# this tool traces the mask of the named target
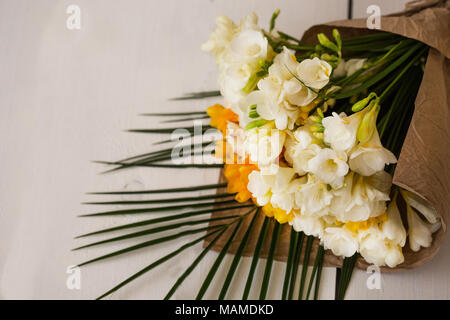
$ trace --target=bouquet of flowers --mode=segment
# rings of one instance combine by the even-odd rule
[[[431,47],[420,41],[390,32],[374,32],[352,36],[344,36],[345,30],[332,27],[326,32],[313,32],[314,41],[303,41],[275,28],[278,10],[273,15],[268,30],[261,29],[256,14],[250,14],[237,23],[224,16],[217,17],[216,28],[202,48],[215,58],[219,72],[218,80],[220,91],[193,93],[180,99],[196,99],[223,95],[223,104],[215,104],[204,111],[151,115],[156,116],[188,116],[170,121],[199,121],[210,118],[210,126],[183,128],[187,134],[177,146],[106,164],[117,166],[113,170],[137,166],[158,167],[223,168],[221,181],[217,184],[174,189],[106,192],[101,194],[142,194],[183,192],[216,189],[218,193],[204,196],[138,201],[94,202],[100,204],[195,203],[158,207],[120,210],[95,213],[88,216],[142,213],[186,209],[196,210],[97,231],[83,236],[121,230],[186,218],[188,221],[144,230],[88,244],[82,248],[205,223],[209,226],[155,239],[87,261],[82,265],[203,231],[207,233],[148,266],[103,295],[107,295],[174,256],[188,247],[205,240],[204,250],[180,278],[165,297],[169,299],[210,249],[221,251],[200,289],[197,298],[203,297],[227,252],[233,252],[235,256],[219,296],[225,298],[241,256],[248,254],[253,258],[243,295],[244,300],[249,296],[257,263],[262,255],[267,257],[260,299],[266,298],[274,258],[281,243],[286,249],[286,268],[282,298],[293,298],[299,263],[303,260],[298,299],[308,298],[313,290],[317,299],[321,269],[327,256],[336,256],[342,268],[337,298],[343,298],[358,257],[375,266],[394,268],[405,262],[404,250],[417,252],[432,245],[434,233],[442,229],[441,216],[434,207],[406,185],[391,183],[414,112],[415,103]],[[186,150],[185,156],[202,155],[213,150],[218,161],[209,164],[185,163],[161,163]],[[131,130],[142,133],[170,133],[176,128]],[[222,134],[213,142],[205,139],[213,127]],[[314,268],[308,283],[306,270],[311,259]],[[210,214],[210,219],[196,220],[197,215]],[[174,138],[162,142],[179,141]]]

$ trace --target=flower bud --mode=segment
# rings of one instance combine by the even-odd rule
[[[339,51],[338,47],[334,43],[330,41],[324,33],[321,33],[317,35],[318,40],[321,45],[335,52],[339,52]]]
[[[355,112],[362,111],[360,110],[364,109],[373,97],[376,97],[376,94],[373,92],[367,96],[367,97],[356,102],[352,107],[352,111]]]
[[[264,119],[258,119],[260,120],[256,120],[251,122],[247,124],[246,129],[248,130],[265,125],[268,121]]]
[[[373,134],[376,129],[376,122],[377,116],[380,110],[380,106],[374,102],[375,100],[371,102],[371,107],[369,104],[369,110],[365,113],[357,131],[357,138],[361,144],[367,143],[371,138]]]
[[[342,42],[339,31],[337,29],[333,29],[332,32],[332,34],[337,44],[339,49],[342,47]]]

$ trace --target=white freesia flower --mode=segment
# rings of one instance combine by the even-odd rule
[[[356,136],[358,128],[362,118],[362,114],[358,112],[348,117],[343,112],[339,115],[333,111],[332,116],[325,117],[322,121],[324,128],[324,139],[325,143],[329,144],[334,150],[339,151],[348,151],[353,148],[356,143]]]
[[[324,228],[324,223],[322,219],[317,217],[303,215],[301,214],[295,214],[294,218],[290,224],[291,224],[295,231],[299,232],[303,232],[307,235],[312,235],[312,236],[321,238],[323,236]]]
[[[350,59],[345,62],[345,71],[347,76],[350,76],[363,67],[367,59]]]
[[[283,130],[287,128],[293,128],[295,122],[300,114],[300,110],[296,107],[289,104],[283,101],[282,83],[276,78],[269,76],[258,82],[259,91],[255,91],[250,94],[255,101],[257,106],[257,112],[263,119],[275,121],[275,125],[278,129]]]
[[[259,90],[259,93],[251,93],[261,95],[257,104],[257,111],[260,116],[267,120],[275,120],[275,124],[277,128],[283,130],[287,128],[292,129],[300,113],[298,106],[304,106],[310,103],[318,96],[304,85],[294,77],[296,68],[300,64],[296,61],[295,52],[284,47],[282,52],[275,57],[273,63],[268,70],[268,76],[260,80],[257,85]]]
[[[346,161],[348,156],[342,152],[338,154],[333,150],[329,148],[320,149],[316,155],[308,161],[308,167],[309,171],[316,175],[322,182],[329,184],[335,189],[339,188],[343,185],[344,177],[348,172],[349,168]]]
[[[349,165],[352,170],[362,175],[366,176],[370,176],[379,171],[384,170],[384,165],[397,162],[395,155],[390,151],[383,147],[380,140],[379,135],[376,129],[371,138],[367,143],[363,144],[358,144],[351,152],[349,159]]]
[[[329,78],[332,71],[332,66],[325,61],[316,57],[312,59],[306,59],[301,62],[297,67],[297,72],[299,77],[308,87],[319,90],[325,86],[329,82]]]
[[[277,174],[271,175],[266,175],[259,171],[253,171],[249,176],[249,182],[247,186],[248,189],[256,199],[257,203],[261,206],[271,203],[273,207],[282,209],[289,213],[294,207],[295,202],[294,199],[293,188],[296,182],[292,180],[295,174],[294,169],[287,167],[279,167]]]
[[[285,132],[265,126],[259,128],[255,128],[247,132],[247,137],[245,143],[245,148],[250,157],[251,161],[258,164],[258,167],[262,170],[266,167],[274,163],[277,163],[279,155],[282,151],[286,136]]]
[[[359,247],[359,252],[368,263],[372,263],[378,266],[382,266],[387,265],[392,268],[403,262],[404,258],[400,246],[389,240],[385,238],[383,233],[376,227],[372,227],[372,228],[364,232],[365,236],[361,239]]]
[[[264,36],[261,31],[253,30],[245,30],[238,34],[231,42],[229,47],[232,61],[239,63],[247,63],[252,64],[257,63],[261,59],[265,60],[267,56],[268,48],[268,40]]]
[[[249,181],[247,187],[247,188],[252,194],[259,206],[263,206],[269,203],[271,195],[270,186],[274,184],[275,176],[271,175],[262,175],[260,171],[255,170],[250,173],[248,177]]]
[[[333,190],[333,197],[329,209],[331,213],[335,215],[338,220],[343,222],[354,221],[364,221],[371,217],[375,217],[380,215],[386,211],[386,203],[389,199],[388,193],[375,188],[374,184],[371,180],[375,177],[366,178],[357,174],[351,172],[344,178],[344,185],[341,189]],[[381,175],[377,178],[391,180],[389,175]],[[390,182],[385,181],[381,184],[386,184]]]
[[[293,167],[298,174],[300,175],[304,175],[308,172],[313,172],[313,169],[311,167],[310,160],[316,157],[322,149],[316,144],[312,144],[307,147],[301,150],[297,149],[294,156],[293,161]]]
[[[401,246],[402,248],[405,244],[406,240],[406,231],[403,225],[398,207],[397,208],[396,198],[395,196],[389,205],[387,209],[387,219],[382,225],[382,232],[384,236],[392,242]]]
[[[242,89],[247,83],[254,70],[249,64],[231,64],[222,71],[219,76],[218,80],[222,96],[225,98],[227,106],[229,106],[235,113],[238,108],[239,102],[247,95]]]
[[[239,119],[243,115],[242,111],[239,107],[239,103],[247,94],[242,90],[248,82],[249,78],[260,69],[258,63],[259,59],[266,60],[268,54],[273,52],[257,23],[258,21],[257,15],[253,13],[241,20],[238,27],[228,18],[224,16],[219,17],[216,22],[217,27],[212,33],[209,40],[202,47],[202,49],[214,55],[220,71],[219,78],[220,91],[225,100],[225,105],[239,115]]]
[[[420,250],[421,247],[430,247],[432,240],[432,232],[430,224],[422,220],[412,208],[407,203],[407,210],[408,232],[409,244],[411,249],[416,252]]]
[[[352,232],[345,228],[339,227],[329,227],[324,230],[324,233],[322,239],[325,249],[330,249],[334,254],[338,256],[351,257],[358,250],[359,246],[357,238],[353,236]]]
[[[364,65],[367,59],[350,59],[346,61],[342,59],[338,65],[333,71],[333,77],[336,78],[347,76],[351,75],[362,68]]]
[[[328,206],[330,205],[333,195],[328,189],[326,184],[322,182],[317,180],[313,175],[309,174],[307,177],[307,183],[303,184],[296,190],[295,195],[296,204],[304,215],[313,215],[320,216],[328,214]]]
[[[216,29],[212,32],[208,41],[202,45],[201,49],[212,54],[213,54],[216,59],[216,62],[220,63],[219,62],[221,56],[230,43],[234,35],[235,31],[237,27],[231,19],[223,15],[216,18]]]
[[[319,145],[316,144],[317,140],[311,133],[307,126],[302,126],[295,131],[287,137],[285,145],[285,151],[284,155],[286,159],[293,167],[297,173],[301,176],[305,174],[310,171],[308,163],[310,159],[314,158],[318,154],[321,149]]]

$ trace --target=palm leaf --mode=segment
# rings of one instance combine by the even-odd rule
[[[219,96],[221,95],[220,91],[216,90],[212,91],[208,91],[196,92],[186,93],[184,96],[172,98],[170,100],[176,101],[177,100],[188,100],[201,99],[206,98]]]
[[[177,280],[173,286],[169,291],[164,298],[164,300],[167,300],[171,298],[178,288],[196,267],[199,264],[206,254],[206,253],[210,251],[217,241],[223,234],[227,229],[225,227],[208,245],[199,255],[193,262],[186,270]]]
[[[193,209],[202,207],[213,206],[217,205],[218,206],[226,204],[236,203],[236,200],[226,200],[228,201],[202,203],[192,204],[187,204],[171,206],[157,207],[148,208],[130,209],[115,210],[96,213],[87,214],[79,215],[79,217],[107,216],[112,215],[135,214],[149,213],[169,211],[177,210],[182,209]]]
[[[98,300],[103,298],[109,295],[134,280],[138,278],[149,271],[163,263],[169,260],[182,252],[186,249],[193,246],[214,234],[220,231],[220,229],[211,232],[188,243],[182,246],[161,258],[144,268],[139,271],[123,281],[108,291],[97,298]]]
[[[200,201],[205,200],[225,198],[229,197],[233,197],[236,195],[232,193],[216,193],[216,194],[188,197],[176,198],[160,199],[142,200],[120,201],[93,202],[84,202],[81,204],[94,205],[132,205],[153,204],[170,203],[185,202]]]
[[[81,235],[75,238],[80,238],[104,233],[126,229],[131,228],[140,227],[148,225],[153,224],[191,217],[206,214],[210,214],[210,213],[219,211],[224,212],[230,210],[245,208],[255,206],[251,204],[243,205],[233,206],[222,208],[223,207],[203,210],[193,211],[187,212],[180,214],[151,219],[140,221],[138,222],[121,225],[114,227],[100,230]]]
[[[237,232],[241,225],[242,221],[242,219],[240,219],[238,223],[236,225],[232,233],[224,246],[221,251],[206,277],[196,297],[196,301],[202,299],[208,288],[221,263],[231,244]]]
[[[303,261],[301,277],[298,298],[300,301],[303,297],[304,287],[305,286],[306,278],[310,256],[311,251],[314,240],[314,236],[308,236],[307,242],[306,244],[304,256]]]
[[[336,296],[335,299],[338,300],[342,300],[345,298],[345,294],[348,288],[351,278],[356,262],[358,258],[358,254],[356,252],[352,257],[346,258],[344,259],[342,267],[337,284]]]
[[[280,234],[281,226],[277,221],[274,221],[274,228],[273,228],[271,245],[270,247],[268,256],[266,261],[266,265],[263,278],[259,299],[261,300],[265,300],[269,284],[272,267],[276,248]]]
[[[253,257],[249,271],[247,281],[245,286],[242,300],[247,300],[249,295],[250,290],[253,283],[253,280],[255,272],[259,259],[259,257],[261,253],[262,246],[264,242],[268,230],[268,226],[270,219],[271,218],[265,217],[263,224],[260,231],[253,255]]]
[[[137,237],[139,237],[171,230],[181,228],[186,226],[190,226],[218,221],[236,218],[241,217],[238,215],[232,215],[228,216],[220,216],[222,217],[204,219],[177,223],[169,225],[152,228],[141,231],[130,233],[123,235],[95,242],[72,249],[77,250],[107,243],[120,241]]]
[[[228,272],[218,298],[219,300],[223,300],[225,298],[226,294],[239,263],[243,252],[248,242],[248,240],[252,231],[258,216],[260,209],[258,207],[257,211],[254,215],[248,227],[246,232],[243,237],[237,250],[234,258]]]
[[[96,192],[91,192],[86,194],[105,195],[126,195],[143,194],[147,194],[170,193],[175,193],[188,192],[204,190],[213,189],[223,188],[227,186],[227,183],[220,183],[218,184],[209,184],[205,185],[188,187],[178,188],[159,189],[151,190],[147,190],[125,191],[118,191]]]
[[[291,277],[288,294],[288,300],[291,300],[293,296],[299,265],[304,239],[305,236],[303,232],[300,232],[297,248],[296,246],[295,250],[293,264],[292,272]]]
[[[139,114],[142,116],[156,116],[156,117],[160,116],[164,117],[168,116],[169,117],[178,116],[182,116],[201,115],[206,115],[206,112],[204,111],[195,111],[191,112],[184,112],[178,113],[180,112],[168,113],[149,113]]]
[[[287,295],[289,287],[289,282],[293,265],[294,256],[298,241],[299,233],[292,229],[291,228],[290,235],[290,242],[288,256],[286,264],[285,278],[283,283],[282,294],[281,299],[284,300],[287,298]]]
[[[100,256],[96,258],[86,261],[77,265],[80,267],[95,262],[116,256],[147,247],[174,240],[185,236],[194,234],[202,232],[219,228],[223,228],[226,224],[220,224],[222,225],[217,225],[205,227],[184,231],[180,233],[151,240],[147,241],[116,251],[110,253],[105,255]]]

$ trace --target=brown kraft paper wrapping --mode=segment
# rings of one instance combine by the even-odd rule
[[[417,8],[381,18],[381,30],[395,33],[421,41],[431,47],[428,55],[423,78],[415,103],[415,110],[398,161],[393,183],[418,195],[436,210],[442,221],[442,227],[433,234],[433,241],[430,247],[414,252],[410,249],[407,243],[403,250],[405,262],[393,269],[383,266],[382,271],[398,271],[417,267],[429,260],[436,254],[444,238],[449,217],[450,199],[450,108],[450,80],[448,76],[450,72],[450,2],[441,1],[431,7],[425,8]],[[313,26],[304,33],[302,40],[306,43],[317,43],[316,35],[322,31],[331,38],[331,30],[337,27],[343,37],[375,32],[366,28],[366,18],[333,22],[323,25]],[[286,261],[288,253],[291,228],[288,224],[283,224],[275,256],[277,260]],[[265,215],[260,212],[243,254],[245,256],[252,256]],[[253,214],[245,218],[228,252],[235,253],[253,216]],[[325,266],[341,266],[342,258],[336,257],[327,249],[324,262]],[[272,220],[260,255],[265,258],[269,249],[273,225]],[[213,246],[213,250],[221,250],[234,229],[230,228]],[[366,269],[368,265],[361,257],[356,264],[359,269]],[[313,258],[318,246],[318,240],[316,238],[312,253]],[[242,209],[232,212],[242,214],[249,209]],[[224,216],[224,213],[213,213],[212,217]],[[219,181],[226,182],[221,170]],[[209,238],[204,242],[205,246],[213,239]],[[437,1],[427,1],[433,3]],[[227,211],[227,215],[232,213]]]

